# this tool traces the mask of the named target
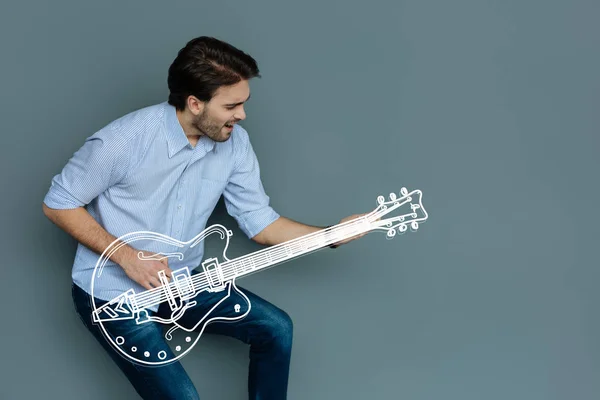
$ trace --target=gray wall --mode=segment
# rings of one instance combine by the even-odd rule
[[[70,271],[76,243],[43,216],[40,205],[52,178],[90,134],[126,112],[167,99],[166,68],[186,41],[198,35],[213,35],[244,49],[257,59],[264,78],[252,81],[246,126],[261,164],[263,181],[275,209],[287,217],[315,225],[331,224],[350,214],[373,210],[378,194],[421,188],[430,219],[419,231],[388,240],[376,232],[335,251],[326,249],[238,282],[287,310],[296,324],[289,399],[591,399],[600,397],[600,325],[598,321],[597,204],[599,101],[598,2],[588,1],[480,1],[324,2],[313,0],[289,3],[274,1],[37,1],[3,3],[0,10],[2,147],[2,307],[0,399],[132,399],[136,393],[76,318],[70,298]],[[204,399],[241,399],[246,395],[247,347],[230,339],[207,336],[201,348],[182,360]],[[260,248],[235,228],[233,256]],[[237,228],[220,203],[211,220]]]

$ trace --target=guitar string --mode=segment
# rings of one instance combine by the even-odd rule
[[[348,231],[348,237],[360,234],[360,231],[354,232],[349,229],[359,225],[363,222],[361,218],[358,218],[339,225],[330,229],[323,229],[293,240],[276,245],[226,262],[221,264],[224,278],[227,272],[233,272],[234,277],[236,274],[235,264],[242,264],[249,259],[253,262],[252,270],[256,270],[256,264],[253,260],[260,260],[263,256],[263,262],[269,263],[268,257],[265,253],[269,251],[277,254],[283,251],[287,253],[286,248],[292,247],[294,249],[300,247],[300,251],[307,250],[311,246],[305,246],[308,242],[317,244],[323,247],[329,244],[328,241],[334,243],[344,239],[336,238],[327,240],[326,237],[344,231]],[[162,302],[168,298],[162,285],[135,296],[135,302],[139,307],[144,308],[157,302]],[[208,280],[203,272],[193,275],[191,280],[195,290],[197,283],[204,284],[208,284]],[[170,288],[176,287],[176,283],[172,282],[168,284]],[[320,243],[313,239],[325,239],[324,243]],[[202,286],[199,290],[205,289]],[[270,261],[273,262],[273,257]]]
[[[225,272],[231,272],[234,278],[238,273],[235,266],[243,262],[247,259],[251,259],[254,265],[250,271],[261,269],[271,264],[275,264],[280,261],[269,260],[265,253],[272,251],[279,252],[283,250],[287,253],[283,247],[294,246],[296,249],[300,244],[329,235],[343,231],[349,231],[349,229],[361,224],[363,217],[346,222],[335,226],[330,229],[323,229],[312,233],[259,251],[221,264],[221,270],[223,274],[224,281],[230,278]],[[136,296],[136,304],[141,307],[142,303],[146,307],[162,302],[168,298],[163,285]],[[208,288],[208,278],[204,272],[202,272],[190,277],[194,291],[203,291],[205,283]],[[354,232],[350,230],[343,239],[335,238],[331,243],[366,232],[367,231],[360,231]],[[260,257],[265,257],[262,261],[266,264],[257,268],[254,260]],[[382,215],[386,213],[382,210],[373,214],[375,216]],[[319,248],[328,245],[327,240],[323,243],[319,243]],[[169,288],[176,286],[176,283],[172,282],[168,284]],[[308,251],[308,247],[301,247],[301,250]],[[195,284],[199,284],[197,288]],[[242,272],[249,272],[245,270]]]

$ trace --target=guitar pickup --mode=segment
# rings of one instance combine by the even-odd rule
[[[222,270],[220,267],[216,258],[209,258],[201,264],[209,286],[208,292],[217,292],[222,290],[225,288],[224,283],[224,278]]]
[[[175,287],[179,294],[180,300],[185,300],[193,297],[196,293],[192,280],[190,272],[187,266],[172,272],[172,277]]]

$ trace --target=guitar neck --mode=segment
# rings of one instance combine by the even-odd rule
[[[227,280],[243,277],[298,257],[311,253],[329,245],[365,232],[369,230],[370,224],[365,220],[358,218],[347,223],[335,225],[329,228],[294,239],[223,263],[221,265],[224,279]]]

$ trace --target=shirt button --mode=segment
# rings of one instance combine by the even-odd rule
[[[178,204],[177,209],[181,209],[181,205],[179,205]]]

